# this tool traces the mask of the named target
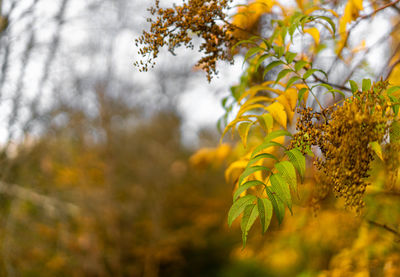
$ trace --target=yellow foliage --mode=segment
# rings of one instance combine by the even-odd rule
[[[234,162],[230,164],[228,168],[225,171],[225,178],[228,184],[229,183],[237,180],[244,169],[247,166],[248,160],[243,160],[243,159]]]
[[[284,107],[281,103],[277,102],[272,103],[274,104],[269,105],[266,109],[273,117],[282,127],[286,128],[287,124],[287,116]]]
[[[94,185],[98,186],[104,183],[104,174],[106,165],[102,162],[98,156],[92,153],[86,152],[88,153],[76,153],[72,158],[72,163],[68,164],[59,163],[55,163],[52,167],[54,167],[55,179],[56,184],[62,187],[77,186],[81,185],[85,186],[90,185]]]
[[[204,168],[208,166],[218,167],[222,165],[222,163],[224,163],[231,152],[231,148],[230,145],[226,144],[221,144],[221,145],[215,148],[202,148],[200,149],[190,157],[189,161],[192,166],[196,168]]]
[[[342,50],[346,45],[347,41],[347,24],[350,23],[358,18],[359,14],[360,11],[363,10],[363,5],[362,0],[348,0],[347,4],[346,4],[343,16],[340,18],[339,23],[339,33],[341,38],[340,39],[337,45],[336,49],[338,54],[340,54]]]
[[[58,254],[53,257],[46,263],[46,267],[47,269],[58,270],[62,268],[66,263],[67,260],[66,259],[64,256],[65,255]]]
[[[247,5],[239,7],[237,14],[236,13],[233,20],[233,24],[249,32],[257,28],[260,17],[263,14],[271,12],[272,7],[278,3],[272,0],[255,0],[257,1],[252,1]],[[237,30],[234,32],[234,36],[240,38],[246,37],[248,34],[242,31]]]
[[[400,59],[400,51],[393,56],[393,57],[389,65],[390,67],[394,66],[394,67],[388,79],[391,85],[395,85],[396,86],[400,85],[400,63],[396,64],[398,65],[394,64]],[[396,42],[397,43],[399,41],[398,38],[394,37],[394,39]]]
[[[297,90],[293,88],[289,88],[284,94],[277,97],[277,101],[283,105],[286,111],[289,122],[291,122],[293,118],[295,111],[296,104],[298,95],[297,94]]]
[[[310,34],[314,40],[315,44],[318,45],[319,45],[320,39],[320,34],[318,29],[314,27],[306,29],[305,28],[304,32]]]
[[[347,4],[346,4],[343,16],[340,18],[339,23],[339,31],[341,35],[345,33],[347,28],[347,24],[350,23],[358,18],[359,14],[360,11],[363,10],[363,5],[362,0],[348,0]]]

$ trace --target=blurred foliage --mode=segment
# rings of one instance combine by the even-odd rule
[[[2,275],[13,273],[19,276],[225,276],[241,277],[254,276],[352,276],[374,272],[373,276],[396,276],[399,272],[399,247],[396,236],[371,225],[338,208],[338,203],[331,198],[324,199],[324,207],[317,217],[312,217],[307,203],[315,181],[309,176],[302,186],[295,217],[288,217],[280,227],[274,218],[268,234],[262,237],[259,225],[252,231],[250,243],[243,251],[237,232],[229,231],[226,222],[226,214],[231,203],[230,186],[225,185],[223,167],[244,150],[240,148],[231,149],[225,145],[215,149],[209,148],[191,156],[191,151],[182,146],[179,134],[180,119],[175,112],[164,111],[129,128],[110,127],[108,139],[98,142],[77,139],[83,122],[75,121],[70,125],[52,129],[41,139],[20,145],[14,156],[9,158],[10,170],[6,182],[25,189],[24,193],[3,193],[1,204],[2,238],[1,267]],[[380,214],[382,219],[394,220],[391,214],[400,210],[398,196],[386,197],[376,194],[370,213]],[[31,197],[35,193],[44,198]]]
[[[239,82],[221,102],[226,113],[219,122],[219,129],[223,130],[221,141],[229,131],[238,136],[230,155],[225,154],[226,145],[214,148],[200,149],[191,159],[192,165],[202,168],[220,164],[220,156],[231,162],[225,173],[226,181],[234,187],[233,202],[227,217],[228,225],[238,226],[235,220],[239,218],[244,250],[232,252],[236,258],[251,258],[263,262],[270,274],[277,276],[397,276],[400,269],[395,265],[399,255],[400,219],[398,200],[400,188],[397,178],[399,170],[399,109],[400,105],[398,80],[399,54],[399,1],[366,1],[358,0],[336,1],[294,1],[254,0],[238,6],[230,21],[226,20],[230,2],[222,1],[223,9],[213,7],[219,1],[203,1],[189,0],[181,6],[174,6],[183,22],[171,20],[160,26],[153,23],[148,34],[145,30],[142,37],[157,38],[157,45],[141,39],[142,51],[156,54],[163,45],[172,48],[192,42],[192,37],[177,36],[172,42],[168,35],[190,30],[200,38],[212,37],[213,30],[193,28],[206,6],[213,11],[221,23],[220,29],[233,36],[219,37],[218,46],[223,45],[223,38],[228,46],[225,52],[234,55],[244,55],[243,64],[245,68]],[[376,42],[370,42],[374,36],[365,25],[385,22],[387,30],[377,30]],[[268,237],[249,236],[253,241],[245,248],[252,225]],[[383,61],[379,63],[373,54],[383,45],[390,51],[381,56]],[[157,1],[151,15],[162,15],[165,10],[161,9]],[[214,26],[216,17],[204,17],[204,22]],[[186,8],[192,5],[200,8],[198,12]],[[285,217],[286,206],[293,217]],[[209,81],[211,71],[205,69]],[[318,219],[310,218],[317,212]]]
[[[201,173],[192,169],[188,163],[190,151],[182,146],[179,133],[180,119],[174,112],[165,111],[139,123],[136,127],[110,131],[106,141],[96,143],[79,140],[75,135],[80,126],[76,123],[49,132],[40,140],[20,145],[16,155],[10,161],[10,173],[5,181],[45,195],[50,199],[49,203],[35,202],[13,195],[3,195],[2,207],[4,228],[2,232],[3,247],[2,256],[2,272],[10,272],[10,268],[19,276],[186,276],[191,272],[197,272],[197,276],[214,275],[229,263],[229,252],[235,242],[234,238],[226,233],[224,223],[229,201],[223,183],[222,169],[207,169]]]
[[[237,191],[239,178],[248,165],[252,150],[264,141],[266,135],[286,128],[293,133],[296,103],[316,105],[308,94],[306,78],[320,82],[310,69],[315,65],[325,66],[323,49],[331,47],[334,60],[330,68],[323,68],[323,73],[341,81],[316,88],[319,95],[325,87],[334,95],[334,88],[356,93],[346,82],[354,75],[369,72],[365,54],[368,50],[365,40],[350,41],[349,37],[354,28],[361,20],[373,18],[376,12],[392,8],[397,12],[396,2],[380,1],[296,1],[296,9],[306,16],[296,23],[299,30],[293,30],[292,35],[301,36],[302,52],[297,56],[290,49],[288,33],[294,11],[277,1],[260,0],[239,6],[235,15],[228,17],[224,8],[231,1],[214,2],[219,13],[215,14],[202,4],[208,1],[195,0],[197,9],[190,9],[191,18],[186,18],[179,6],[160,13],[161,19],[153,26],[164,28],[160,35],[169,34],[164,24],[171,24],[168,13],[176,13],[175,18],[184,26],[184,33],[172,34],[170,50],[191,40],[193,34],[205,30],[203,52],[214,54],[204,61],[210,68],[208,74],[216,72],[215,65],[219,58],[231,61],[232,55],[245,53],[248,64],[238,85],[232,87],[230,95],[221,102],[227,113],[219,123],[227,125],[231,112],[236,111],[244,117],[252,111],[256,121],[239,119],[228,127],[234,130],[231,144],[217,144],[217,136],[207,129],[199,137],[200,150],[196,152],[182,144],[181,129],[182,119],[170,101],[170,109],[146,113],[145,109],[153,104],[139,108],[140,100],[135,99],[136,105],[133,109],[126,97],[134,85],[118,88],[118,96],[111,96],[120,80],[117,76],[101,85],[93,86],[100,79],[110,77],[114,71],[111,46],[105,73],[99,78],[88,73],[75,77],[77,90],[90,91],[89,103],[97,107],[91,111],[80,94],[73,95],[75,103],[68,98],[31,117],[42,125],[42,132],[36,137],[30,135],[28,127],[22,140],[9,140],[1,152],[0,211],[0,276],[213,276],[217,277],[280,276],[400,276],[400,212],[398,170],[398,145],[387,144],[377,147],[371,169],[370,185],[365,194],[366,209],[360,217],[346,211],[344,201],[327,192],[318,203],[320,209],[315,212],[313,198],[317,187],[325,180],[311,165],[315,157],[307,157],[307,170],[292,197],[294,216],[286,216],[284,221],[274,214],[264,236],[265,227],[256,220],[245,249],[237,234],[242,227],[236,221],[228,228],[227,217],[232,201],[232,191]],[[384,67],[387,79],[394,85],[398,85],[399,68],[398,25],[395,17],[388,38],[391,55]],[[180,81],[165,82],[173,72],[167,69],[154,83],[160,86],[168,99],[175,99],[168,90],[182,91],[186,84],[188,69],[174,74]],[[249,44],[235,50],[223,48],[237,39],[247,39],[264,47],[274,43],[273,55],[260,57],[260,51],[248,54]],[[263,150],[262,154],[278,156],[284,153],[278,146],[289,142],[281,135],[270,140],[274,145]],[[267,193],[254,185],[234,196],[256,195],[265,198]],[[15,126],[19,113],[19,97],[14,97],[9,126]],[[276,79],[282,71],[289,74],[301,72],[304,83],[294,80],[288,88],[289,78]],[[270,42],[251,40],[252,35],[271,35],[271,24],[279,29]],[[314,24],[315,5],[324,8],[325,21]],[[6,35],[14,25],[2,17],[0,34]],[[14,85],[18,96],[27,79],[21,70],[21,85]],[[65,3],[56,18],[62,27]],[[249,177],[261,180],[266,177],[260,170]],[[340,71],[339,63],[351,72],[343,78]],[[276,162],[266,159],[261,164],[271,169]],[[161,48],[160,36],[147,38]],[[52,72],[51,66],[46,66],[43,84]],[[27,64],[31,47],[28,43],[25,58],[21,64]],[[282,60],[273,70],[270,58]],[[53,40],[54,49],[59,45],[58,32]],[[219,30],[219,19],[230,25]],[[337,99],[325,98],[323,104],[330,104]],[[371,4],[371,13],[366,13],[367,2]],[[296,71],[283,71],[294,64]],[[78,83],[85,80],[86,88],[80,88]],[[127,11],[122,0],[119,11]],[[47,57],[50,62],[54,57],[54,52]],[[4,61],[10,59],[4,50]],[[105,25],[113,25],[104,17]],[[244,100],[240,108],[234,105]],[[56,86],[65,87],[63,81]],[[32,107],[38,105],[34,98]],[[206,16],[196,17],[197,12]],[[219,36],[212,36],[216,29]]]

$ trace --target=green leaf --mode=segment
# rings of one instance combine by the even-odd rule
[[[263,54],[257,61],[255,68],[255,71],[257,71],[259,67],[267,58],[271,57],[271,54]]]
[[[247,144],[247,139],[250,128],[254,123],[255,122],[242,122],[238,127],[238,132],[241,139],[244,147],[246,148]]]
[[[270,177],[271,186],[270,188],[272,192],[276,193],[276,194],[282,201],[282,202],[286,204],[291,212],[292,214],[292,202],[289,187],[285,180],[280,174],[276,173],[277,174],[272,174]]]
[[[334,23],[331,18],[330,18],[326,16],[317,16],[316,18],[324,20],[331,26],[332,30],[332,35],[335,36],[336,31],[336,27]]]
[[[238,188],[235,192],[233,196],[233,201],[235,201],[240,195],[242,193],[248,189],[254,186],[263,185],[265,186],[266,185],[262,182],[258,180],[251,180],[246,182],[240,186]]]
[[[269,142],[274,139],[278,137],[285,136],[293,137],[293,135],[289,132],[285,130],[281,129],[277,130],[276,130],[270,133],[264,138],[264,142]]]
[[[309,64],[307,61],[302,60],[298,61],[295,65],[295,71],[297,72],[304,68],[307,64]]]
[[[281,28],[281,30],[280,34],[283,42],[285,42],[285,40],[287,33],[288,30],[286,26],[285,26]]]
[[[381,145],[376,141],[372,142],[370,142],[370,146],[371,148],[382,161],[383,159],[383,155]]]
[[[326,93],[331,93],[335,99],[335,93],[339,93],[343,98],[346,98],[345,94],[341,91],[336,89],[332,89],[330,90]]]
[[[293,191],[297,193],[297,182],[296,171],[292,163],[288,161],[284,161],[277,163],[274,165],[275,167],[283,178],[289,185]]]
[[[390,141],[392,142],[396,142],[400,141],[400,122],[396,121],[393,121],[389,131],[390,137]]]
[[[344,93],[341,91],[336,89],[332,89],[327,91],[324,93],[324,95],[330,93],[331,93],[333,98],[335,99],[336,95],[335,93],[339,93],[343,98],[346,98]]]
[[[399,90],[400,90],[400,86],[394,86],[390,88],[385,92],[389,95]]]
[[[303,78],[305,80],[311,76],[311,75],[317,71],[319,70],[316,69],[309,69],[304,73]]]
[[[294,82],[298,81],[300,78],[301,80],[301,78],[297,76],[292,76],[294,77],[291,77],[287,83],[286,88],[286,90],[292,86]]]
[[[399,112],[400,105],[393,105],[393,107],[392,108],[395,116],[396,118]]]
[[[284,52],[284,47],[275,45],[274,47],[273,47],[276,54],[277,58],[281,58]]]
[[[228,213],[228,225],[231,226],[233,222],[243,211],[247,205],[252,203],[256,198],[254,195],[247,195],[241,198],[240,198],[234,202],[230,209]]]
[[[271,45],[273,44],[276,37],[278,36],[279,32],[278,28],[274,28],[274,32],[272,34],[269,38],[268,40]],[[275,52],[277,51],[275,50],[277,46],[275,44],[274,47],[273,46]],[[271,22],[272,24],[272,21]]]
[[[266,190],[268,197],[272,204],[276,216],[278,220],[278,223],[281,224],[284,218],[285,212],[285,207],[282,201],[277,197],[275,197],[275,195],[270,189],[270,187],[266,187]]]
[[[234,52],[235,48],[240,45],[243,44],[247,44],[245,43],[249,44],[253,44],[256,45],[256,42],[252,40],[244,40],[240,41],[234,45],[231,49],[232,52]]]
[[[292,44],[293,42],[293,35],[296,30],[298,26],[297,24],[291,24],[288,29],[288,30],[290,37]]]
[[[350,86],[351,86],[351,90],[353,94],[358,91],[358,86],[356,82],[352,80],[349,80]]]
[[[257,117],[258,121],[259,121],[260,125],[264,130],[264,131],[268,133],[272,130],[273,126],[273,118],[271,114],[269,113],[264,113],[264,114]]]
[[[301,88],[298,93],[298,100],[300,103],[303,99],[304,95],[307,90],[307,88]]]
[[[305,170],[306,165],[305,158],[300,150],[296,148],[294,148],[290,150],[285,152],[286,154],[289,158],[294,167],[295,167],[301,178],[301,181],[304,182]]]
[[[260,47],[252,47],[254,48],[250,48],[248,52],[246,54],[244,58],[243,64],[252,56],[256,54],[261,51],[265,51],[265,49]]]
[[[259,214],[260,219],[262,228],[262,233],[265,233],[267,230],[269,226],[272,216],[273,211],[273,207],[271,201],[266,198],[257,198],[257,203]]]
[[[275,85],[277,83],[289,73],[293,71],[290,69],[282,69],[284,70],[280,71],[275,81]]]
[[[249,166],[253,164],[261,159],[263,159],[270,158],[275,160],[278,161],[278,158],[273,155],[269,153],[261,153],[263,154],[259,154],[255,156],[249,161],[247,166]]]
[[[331,90],[333,89],[332,86],[328,85],[330,84],[318,83],[320,84],[317,84],[311,87],[311,89],[315,88],[316,87],[323,87],[327,89],[327,90]]]
[[[254,166],[246,168],[240,176],[239,181],[239,186],[241,186],[244,179],[245,178],[254,173],[260,171],[268,171],[269,173],[270,169],[269,168],[262,166]]]
[[[256,204],[250,204],[246,206],[244,210],[242,219],[241,224],[242,235],[243,247],[244,248],[246,244],[248,232],[254,223],[257,218],[259,214],[258,208],[257,208]]]
[[[371,80],[369,79],[363,79],[362,84],[362,91],[366,91],[370,90],[371,86]]]
[[[285,60],[286,60],[288,64],[292,63],[292,62],[297,55],[297,53],[289,52],[288,51],[285,55]]]
[[[251,157],[253,157],[260,152],[270,147],[278,146],[279,147],[285,148],[282,144],[272,141],[268,142],[265,142],[258,146],[254,149],[251,155]]]
[[[279,65],[285,64],[284,63],[284,62],[280,60],[276,60],[278,61],[273,61],[267,65],[263,73],[263,79],[267,73],[275,67]]]

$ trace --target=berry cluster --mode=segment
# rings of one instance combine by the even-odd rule
[[[378,82],[371,90],[356,93],[351,97],[345,100],[342,106],[334,105],[319,112],[313,112],[311,108],[307,108],[300,111],[300,116],[296,126],[298,131],[291,142],[291,147],[298,147],[304,152],[308,147],[315,146],[319,148],[322,155],[313,163],[323,176],[324,183],[319,190],[333,190],[336,196],[344,199],[347,207],[359,213],[364,205],[363,196],[368,184],[367,180],[373,155],[370,143],[375,142],[381,143],[388,132],[392,117],[389,101],[384,97],[383,93],[387,85]],[[324,191],[319,191],[317,195],[326,195]]]
[[[154,59],[158,56],[160,48],[164,46],[168,46],[169,51],[173,53],[176,48],[182,45],[192,49],[194,48],[192,40],[194,34],[199,36],[203,39],[199,49],[204,55],[198,62],[196,66],[206,71],[209,82],[213,74],[217,74],[216,63],[219,59],[233,62],[228,50],[236,41],[232,35],[234,27],[230,24],[226,24],[228,16],[225,11],[232,0],[192,0],[184,1],[182,5],[164,9],[159,7],[159,0],[156,0],[155,6],[148,11],[157,19],[147,18],[151,25],[149,32],[144,31],[142,35],[136,40],[136,46],[143,45],[139,52],[143,58],[149,56],[146,62],[141,61],[134,64],[142,71],[147,71],[149,65],[154,66]],[[224,24],[217,24],[222,22]]]

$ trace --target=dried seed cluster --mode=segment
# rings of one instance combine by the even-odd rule
[[[343,106],[333,105],[320,113],[314,112],[309,108],[301,110],[297,125],[298,132],[291,143],[291,147],[298,147],[304,152],[307,147],[316,146],[320,149],[322,155],[314,163],[317,169],[325,175],[324,179],[328,186],[324,185],[325,189],[332,189],[336,196],[344,199],[347,207],[359,213],[364,205],[363,196],[368,184],[367,180],[370,164],[373,159],[373,151],[370,146],[371,141],[382,142],[390,127],[391,117],[390,103],[382,94],[388,83],[377,83],[371,90],[357,93],[343,102]],[[326,195],[320,192],[317,194]]]
[[[232,35],[233,31],[233,25],[227,24],[227,15],[225,11],[232,0],[192,0],[184,1],[182,5],[164,9],[159,7],[159,0],[156,0],[155,6],[149,9],[152,15],[157,19],[147,18],[151,25],[149,32],[144,31],[142,35],[136,40],[136,46],[143,45],[139,52],[143,58],[148,57],[146,62],[141,61],[134,64],[142,71],[147,71],[149,65],[154,66],[154,60],[158,55],[160,50],[164,45],[168,46],[169,51],[173,53],[176,48],[182,45],[192,49],[194,46],[192,40],[194,33],[203,39],[199,49],[204,55],[198,62],[196,66],[206,71],[209,82],[213,74],[217,74],[216,63],[219,59],[233,62],[228,50],[236,41]],[[222,21],[225,24],[217,24]]]

